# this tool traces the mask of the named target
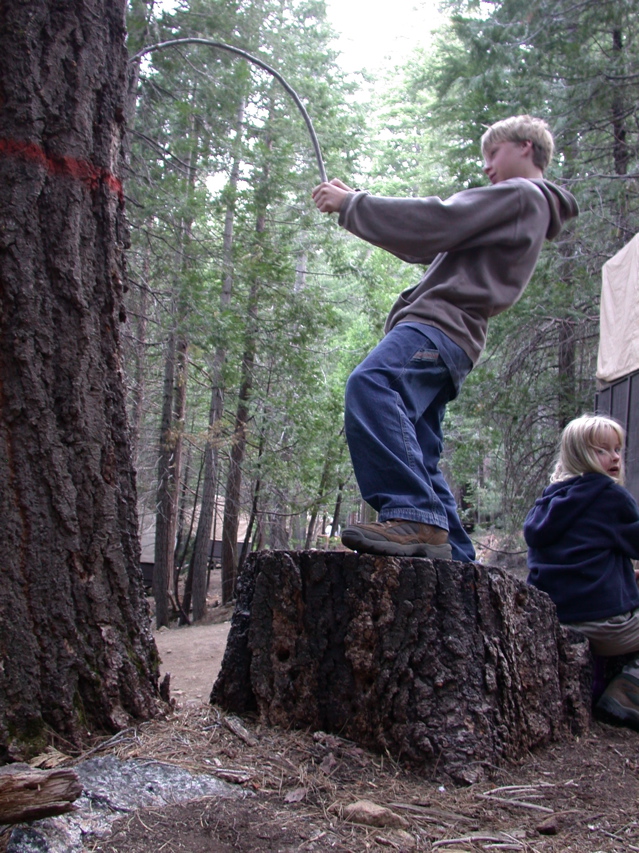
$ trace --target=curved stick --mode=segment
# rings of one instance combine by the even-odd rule
[[[240,56],[264,69],[278,80],[294,101],[303,117],[309,131],[317,160],[321,181],[326,183],[327,177],[318,140],[310,118],[306,109],[297,94],[280,73],[261,60],[243,50],[224,43],[198,37],[191,37],[171,40],[145,47],[128,60],[134,62],[149,53],[168,47],[184,44],[203,44],[230,52]]]

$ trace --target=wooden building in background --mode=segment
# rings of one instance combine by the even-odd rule
[[[600,337],[597,368],[597,389],[595,405],[597,413],[610,415],[623,425],[627,434],[627,444],[625,457],[626,469],[626,486],[639,502],[639,233],[603,266],[600,317]]]

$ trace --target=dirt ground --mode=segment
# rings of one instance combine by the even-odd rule
[[[161,659],[160,673],[162,678],[169,672],[171,696],[181,708],[207,702],[214,682],[221,665],[229,629],[232,612],[230,608],[219,607],[212,610],[207,624],[182,627],[163,628],[155,632],[154,636]]]
[[[177,764],[196,773],[208,772],[236,785],[244,796],[238,800],[214,798],[134,812],[116,823],[110,837],[85,849],[105,853],[147,853],[151,851],[202,853],[284,851],[441,851],[445,853],[468,851],[522,851],[526,853],[626,853],[639,850],[639,733],[594,722],[589,735],[531,753],[518,764],[485,768],[482,782],[459,789],[439,779],[419,777],[387,757],[374,754],[331,734],[274,730],[263,726],[256,720],[234,720],[206,702],[220,664],[231,613],[214,607],[209,625],[160,631],[156,635],[163,671],[170,671],[176,710],[168,719],[149,723],[111,749],[121,758],[149,758]]]

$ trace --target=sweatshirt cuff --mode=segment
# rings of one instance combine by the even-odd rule
[[[340,210],[339,214],[338,223],[340,226],[344,226],[346,219],[351,208],[357,198],[366,195],[370,195],[370,191],[356,189],[347,196]]]

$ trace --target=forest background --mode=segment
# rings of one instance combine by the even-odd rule
[[[135,115],[130,118],[126,193],[131,236],[124,363],[137,478],[141,532],[154,531],[156,624],[168,624],[178,602],[184,621],[204,618],[211,539],[222,540],[223,599],[231,599],[238,567],[250,549],[334,547],[341,524],[366,515],[351,469],[342,423],[343,390],[348,373],[379,340],[387,311],[400,290],[417,282],[421,271],[353,238],[315,210],[309,191],[320,179],[306,126],[280,84],[261,69],[208,45],[182,45],[151,53],[137,63]],[[491,322],[486,352],[446,415],[445,469],[478,548],[489,540],[507,551],[517,552],[522,518],[548,479],[559,431],[570,418],[594,406],[601,266],[638,231],[639,10],[631,0],[514,0],[442,2],[443,22],[430,43],[382,79],[341,70],[323,0],[185,0],[169,11],[144,0],[129,0],[129,55],[150,44],[197,36],[239,47],[275,67],[298,93],[312,117],[330,176],[381,195],[442,196],[485,183],[478,142],[487,124],[523,111],[548,119],[558,146],[548,177],[574,192],[582,214],[556,242],[546,245],[532,281],[518,305]],[[173,565],[187,581],[178,597]]]

